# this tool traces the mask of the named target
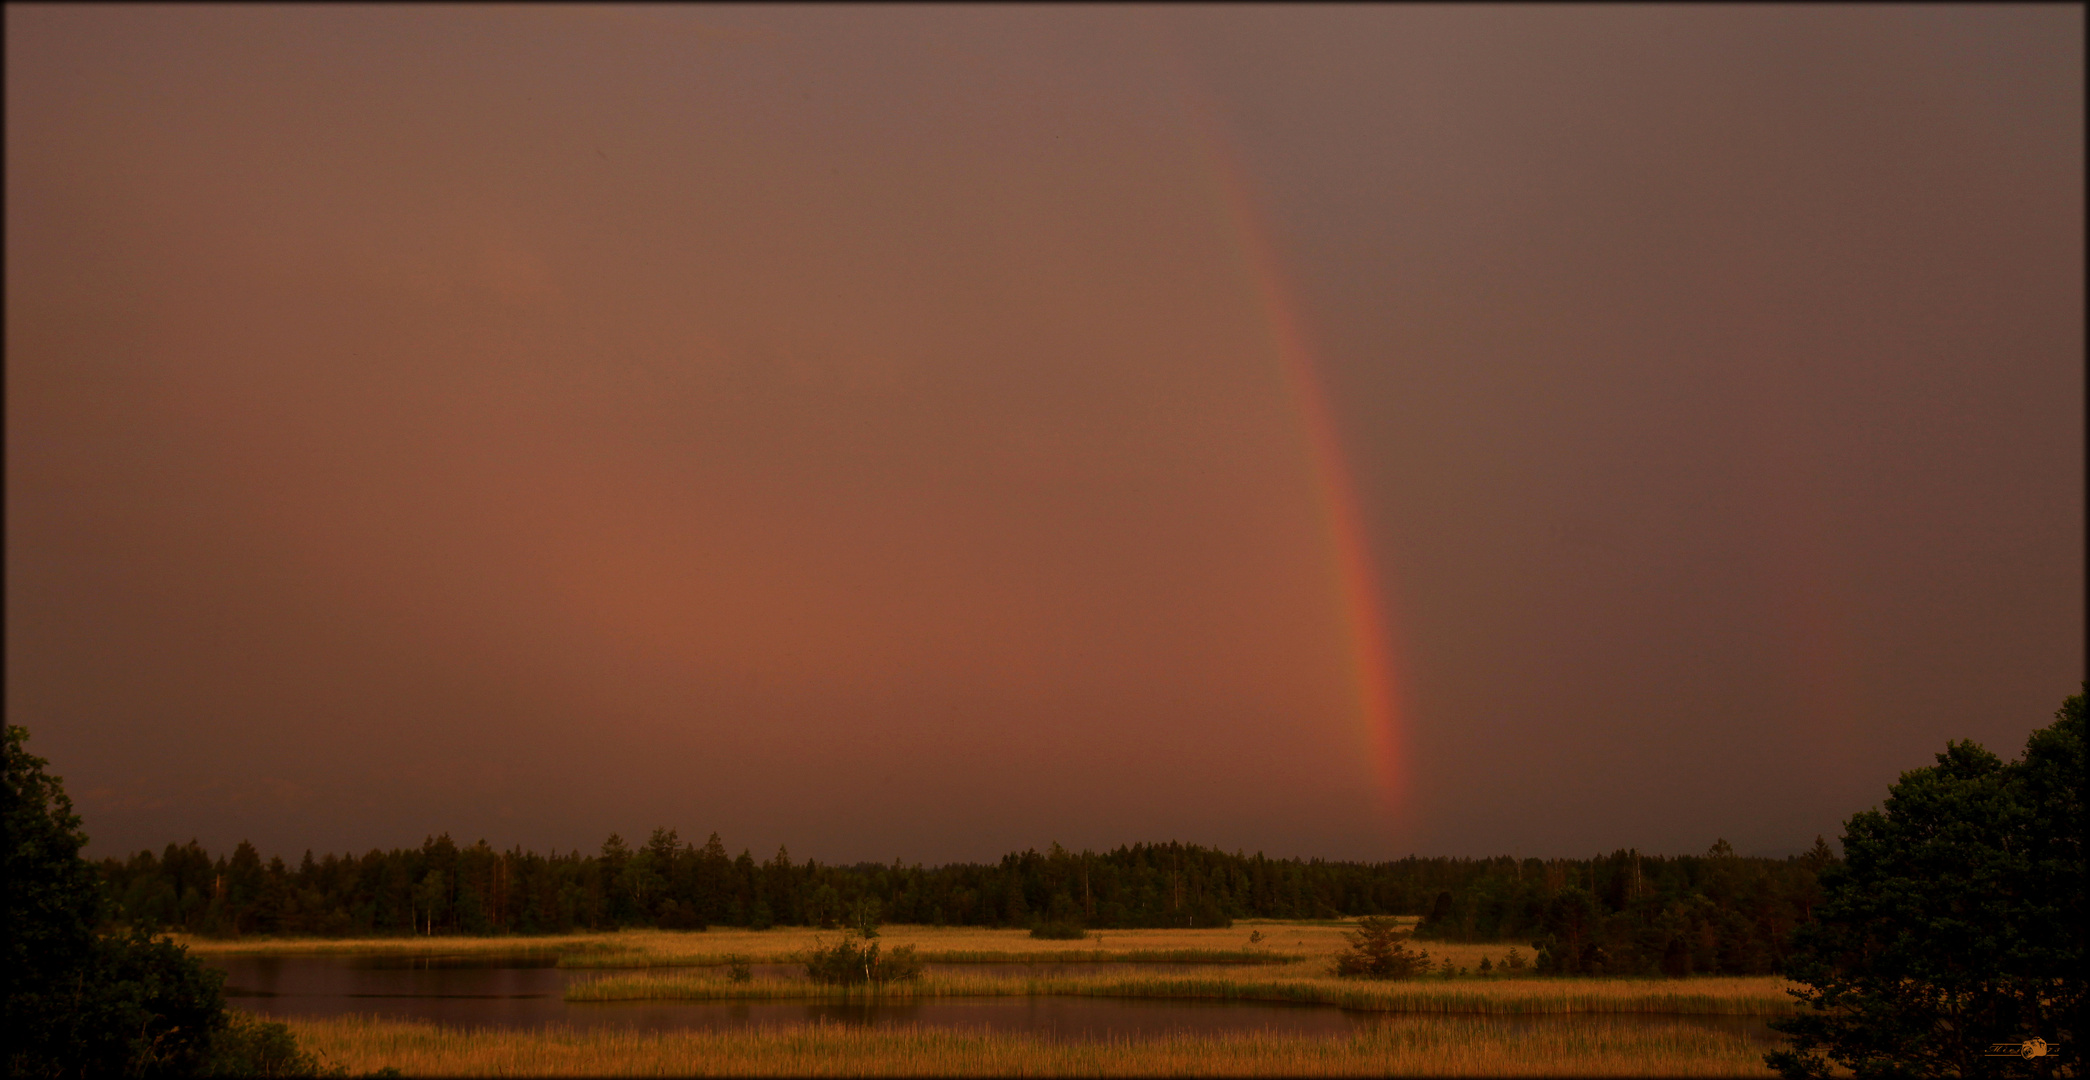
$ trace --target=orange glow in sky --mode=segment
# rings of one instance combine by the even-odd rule
[[[2078,8],[9,7],[7,11],[6,706],[79,801],[97,855],[197,837],[215,851],[249,837],[269,853],[413,845],[432,832],[546,850],[664,827],[803,858],[933,861],[1167,840],[1331,858],[1702,850],[1717,835],[1754,854],[1801,850],[1950,737],[2015,746],[2083,676],[2082,10]]]

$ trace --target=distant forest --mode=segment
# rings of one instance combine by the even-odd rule
[[[1047,920],[1103,928],[1228,926],[1234,918],[1316,919],[1368,915],[1423,915],[1419,939],[1531,943],[1540,971],[1580,974],[1761,974],[1779,970],[1792,928],[1807,920],[1818,898],[1817,873],[1835,858],[1820,839],[1808,855],[1779,860],[1736,856],[1723,840],[1704,856],[1658,857],[1623,851],[1587,860],[1419,858],[1377,863],[1265,858],[1176,843],[1122,847],[1108,853],[1022,852],[992,864],[908,865],[794,863],[785,849],[759,864],[747,851],[731,858],[715,833],[700,848],[661,828],[637,848],[613,834],[597,854],[497,851],[483,842],[462,848],[444,834],[414,848],[315,859],[309,850],[294,869],[277,856],[264,861],[249,842],[215,858],[195,842],[99,863],[119,920],[210,936],[278,935],[545,934],[634,926],[662,928],[836,926],[868,900],[885,922],[1025,928]]]

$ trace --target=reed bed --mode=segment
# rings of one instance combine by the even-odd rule
[[[384,956],[546,954],[575,957],[576,966],[705,966],[740,959],[755,963],[793,962],[824,941],[831,943],[842,931],[795,927],[754,930],[720,927],[702,931],[640,929],[544,936],[319,938],[315,937],[217,939],[175,934],[175,940],[198,955],[380,955]],[[1034,963],[1059,961],[1122,962],[1186,960],[1222,963],[1278,963],[1340,951],[1345,924],[1258,921],[1228,929],[1148,929],[1095,931],[1086,939],[1060,941],[1033,939],[1024,929],[944,928],[904,924],[882,926],[880,940],[887,949],[910,945],[931,962]]]
[[[168,936],[197,956],[317,955],[412,956],[454,956],[563,955],[621,951],[631,947],[614,934],[535,936],[474,936],[338,938],[300,937],[255,937],[224,939],[175,934]]]
[[[1031,978],[935,973],[914,981],[874,989],[842,987],[802,980],[760,980],[738,983],[714,976],[682,974],[615,975],[571,984],[564,994],[569,1002],[664,1001],[849,1001],[875,997],[893,1001],[943,997],[1073,996],[1315,1004],[1372,1012],[1498,1015],[1621,1013],[1693,1015],[1790,1015],[1794,1010],[1784,980],[1775,978],[1717,978],[1676,980],[1549,979],[1368,981],[1327,978],[1256,978],[1231,975],[1089,975]]]
[[[1004,951],[958,950],[918,950],[916,958],[926,963],[1033,964],[1091,962],[1134,963],[1209,963],[1219,965],[1286,965],[1306,958],[1297,955],[1243,950],[1191,949]],[[606,950],[562,955],[557,965],[562,968],[593,969],[686,967],[716,967],[738,962],[800,963],[807,959],[806,953],[771,954],[763,957],[728,953],[691,953],[657,954]]]
[[[906,924],[881,926],[879,942],[888,950],[910,945],[927,961],[949,963],[999,963],[1179,961],[1233,963],[1274,962],[1341,951],[1343,927],[1263,923],[1226,929],[1141,929],[1092,931],[1088,938],[1068,940],[1034,939],[1025,929],[943,928]],[[795,927],[756,931],[720,927],[702,932],[631,931],[611,936],[611,940],[645,957],[669,960],[692,954],[735,955],[758,961],[783,962],[802,956],[822,942],[832,943],[842,931]]]
[[[476,1076],[575,1075],[1320,1075],[1438,1075],[1767,1076],[1759,1049],[1742,1036],[1685,1025],[1653,1023],[1618,1029],[1515,1024],[1472,1017],[1417,1017],[1364,1029],[1349,1037],[1318,1037],[1262,1032],[1060,1042],[1033,1036],[912,1027],[872,1028],[827,1023],[736,1031],[645,1031],[551,1027],[534,1031],[444,1028],[428,1022],[339,1017],[287,1020],[302,1047],[318,1052],[326,1063],[358,1073],[393,1067],[409,1075]]]
[[[721,967],[736,961],[751,963],[802,963],[813,947],[836,940],[839,931],[794,927],[758,931],[723,927],[703,931],[636,929],[564,935],[479,937],[262,938],[214,939],[175,935],[198,956],[310,955],[417,957],[444,956],[555,956],[560,967],[590,970]],[[1347,921],[1242,920],[1229,929],[1147,929],[1098,931],[1081,940],[1058,941],[1033,939],[1022,929],[944,928],[901,924],[882,927],[880,941],[888,949],[913,945],[920,959],[933,964],[1095,962],[1153,963],[1190,962],[1247,966],[1285,977],[1324,976],[1354,923]],[[1516,943],[1483,944],[1419,942],[1435,962],[1448,961],[1475,973],[1483,956],[1499,966]]]

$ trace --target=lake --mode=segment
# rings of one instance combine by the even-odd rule
[[[1324,1005],[1066,997],[947,998],[891,1002],[565,1002],[567,985],[614,973],[600,969],[559,969],[552,957],[235,956],[206,958],[207,963],[227,972],[227,1002],[246,1011],[277,1017],[358,1014],[421,1019],[458,1027],[618,1026],[650,1030],[747,1028],[829,1022],[871,1025],[909,1025],[1027,1033],[1057,1039],[1146,1038],[1171,1034],[1264,1030],[1292,1034],[1341,1036],[1369,1026],[1428,1020],[1411,1014],[1351,1011]],[[1569,1024],[1598,1030],[1658,1023],[1681,1023],[1745,1036],[1770,1048],[1781,1040],[1759,1017],[1580,1014],[1491,1018],[1508,1026]],[[1194,963],[1082,963],[1037,964],[930,964],[929,970],[1017,976],[1062,974],[1209,971],[1214,965]],[[803,978],[802,964],[753,964],[757,979]]]

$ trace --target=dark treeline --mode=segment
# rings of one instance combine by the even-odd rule
[[[1475,865],[1459,886],[1438,892],[1416,933],[1419,937],[1461,941],[1531,940],[1540,971],[1568,974],[1683,975],[1698,973],[1749,975],[1779,972],[1788,956],[1792,930],[1809,920],[1821,894],[1817,876],[1837,860],[1823,839],[1807,855],[1784,860],[1738,857],[1722,839],[1703,857],[1656,857],[1625,850],[1592,860],[1489,860]]]
[[[683,842],[674,830],[660,829],[637,848],[613,835],[596,854],[498,851],[483,842],[461,848],[445,834],[418,847],[315,859],[309,850],[295,868],[276,857],[264,861],[248,842],[214,858],[195,842],[99,864],[118,919],[208,935],[542,934],[636,926],[697,930],[707,926],[837,925],[868,900],[887,922],[1010,927],[1073,921],[1097,928],[1226,926],[1235,918],[1313,919],[1369,915],[1426,915],[1418,935],[1443,939],[1531,941],[1542,969],[1570,973],[1763,973],[1777,969],[1791,928],[1807,919],[1828,849],[1786,860],[1737,857],[1721,842],[1705,857],[1651,857],[1623,851],[1590,860],[1411,858],[1384,864],[1265,858],[1175,843],[1121,847],[1108,853],[1022,852],[989,864],[913,865],[793,863],[786,849],[759,863],[746,851],[731,858],[715,833],[702,847]]]

